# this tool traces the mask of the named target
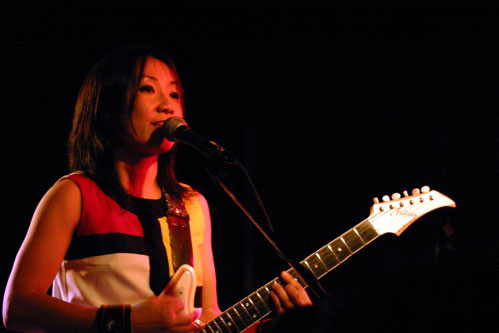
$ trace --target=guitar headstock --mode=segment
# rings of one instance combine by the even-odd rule
[[[435,190],[430,190],[428,186],[425,186],[420,189],[413,189],[411,195],[405,190],[402,195],[395,193],[390,197],[384,195],[381,203],[378,198],[374,198],[374,204],[371,208],[369,217],[368,218],[379,235],[386,233],[393,233],[399,236],[411,224],[422,216],[429,212],[442,207],[456,207],[455,202],[446,196]]]

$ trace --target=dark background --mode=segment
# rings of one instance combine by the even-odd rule
[[[297,11],[269,10],[218,10],[116,9],[105,15],[99,10],[77,10],[50,14],[3,8],[0,23],[1,54],[0,79],[2,150],[0,197],[3,266],[0,286],[3,291],[14,259],[28,227],[31,215],[42,195],[66,170],[66,147],[76,95],[86,73],[101,56],[116,46],[131,42],[152,43],[168,48],[178,67],[186,94],[186,117],[191,127],[213,139],[242,159],[260,193],[276,231],[290,248],[290,255],[300,260],[367,217],[374,197],[428,185],[455,200],[457,208],[442,208],[421,218],[399,237],[385,234],[321,280],[334,301],[326,318],[335,322],[335,331],[448,331],[449,327],[477,327],[495,316],[497,232],[496,196],[498,173],[497,88],[498,16],[490,11],[374,10]],[[223,310],[267,282],[287,267],[230,199],[205,173],[205,160],[188,147],[180,147],[179,178],[201,190],[210,203],[213,225],[213,246],[217,269],[219,301]]]

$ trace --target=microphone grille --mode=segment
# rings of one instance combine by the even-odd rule
[[[177,129],[182,126],[188,126],[186,122],[183,118],[174,116],[166,120],[163,126],[163,133],[166,138],[171,141],[175,141],[175,137],[174,134]]]

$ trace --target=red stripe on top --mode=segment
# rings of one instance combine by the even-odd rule
[[[77,234],[79,236],[98,234],[115,233],[119,233],[143,237],[144,233],[138,217],[134,214],[122,208],[111,198],[102,191],[93,180],[82,174],[72,174],[67,176],[74,181],[80,188],[82,195],[82,207],[81,218]]]

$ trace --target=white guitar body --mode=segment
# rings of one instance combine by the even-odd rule
[[[201,310],[200,308],[195,308],[194,303],[196,288],[196,277],[194,269],[190,265],[184,264],[177,270],[172,278],[159,297],[160,298],[165,295],[170,295],[178,297],[183,302],[184,306],[182,312],[191,316],[196,312],[196,318],[199,317]]]

